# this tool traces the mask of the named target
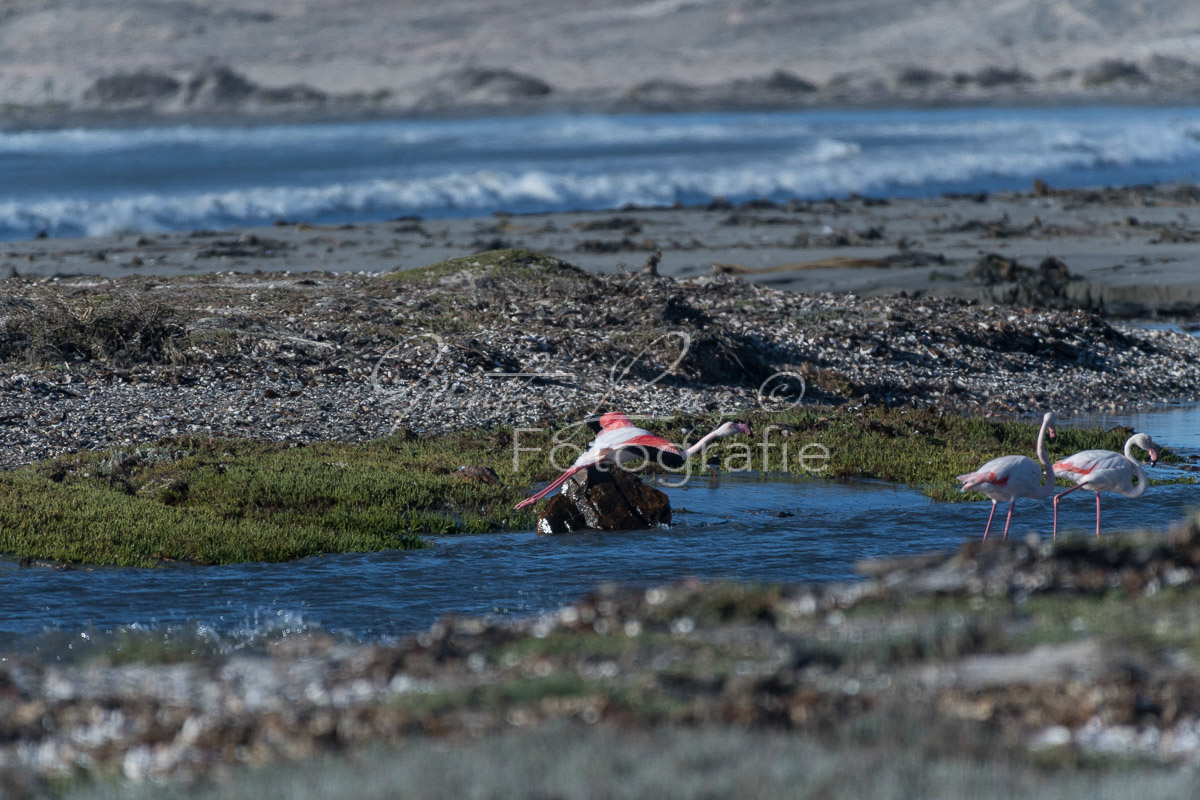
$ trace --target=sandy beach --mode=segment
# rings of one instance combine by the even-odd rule
[[[599,275],[640,271],[653,253],[660,252],[659,274],[677,279],[730,273],[758,286],[804,293],[954,297],[972,301],[1093,310],[1121,318],[1173,317],[1188,322],[1200,308],[1200,268],[1195,249],[1200,237],[1200,187],[1181,185],[1098,190],[1059,190],[1040,184],[1031,192],[915,199],[856,198],[811,202],[729,204],[719,200],[702,207],[496,216],[430,220],[408,217],[387,222],[321,226],[281,221],[267,228],[119,235],[78,239],[41,239],[0,243],[0,270],[26,278],[177,276],[219,272],[381,272],[418,267],[484,250],[522,248],[555,256]],[[1059,261],[1066,272],[1057,286],[1037,286],[1037,268],[1048,259]]]

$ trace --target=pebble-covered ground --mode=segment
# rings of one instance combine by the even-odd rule
[[[735,411],[773,402],[934,406],[965,413],[1029,413],[1051,408],[1063,413],[1200,398],[1200,340],[1182,333],[1110,324],[1092,313],[971,304],[955,299],[805,295],[768,289],[728,276],[677,279],[633,275],[591,276],[558,260],[518,251],[495,251],[412,272],[380,274],[216,274],[174,279],[7,279],[0,288],[0,464],[9,467],[72,451],[145,442],[176,434],[259,437],[279,441],[362,441],[405,428],[431,433],[506,425],[535,425],[580,417],[605,406],[647,415]]]

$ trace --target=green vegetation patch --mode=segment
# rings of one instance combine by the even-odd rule
[[[746,416],[754,431],[753,436],[723,440],[711,450],[726,470],[748,469],[821,478],[860,478],[885,480],[917,487],[933,498],[944,501],[976,500],[982,495],[961,493],[955,476],[972,471],[992,458],[1019,453],[1034,458],[1039,422],[1000,420],[960,416],[931,409],[872,408],[859,411],[821,407],[803,407],[776,413],[757,413]],[[1085,449],[1121,450],[1132,430],[1121,428],[1107,430],[1058,427],[1058,436],[1048,447],[1052,461]],[[712,428],[716,421],[687,416],[670,424],[656,426],[656,432],[674,441],[692,441]],[[1165,446],[1160,454],[1163,463],[1180,463],[1179,455]],[[1164,482],[1195,482],[1192,478],[1174,477]]]
[[[325,444],[299,447],[243,440],[176,439],[132,450],[80,454],[0,475],[0,551],[14,556],[105,565],[147,566],[170,560],[204,564],[285,560],[326,553],[420,547],[419,533],[480,532],[531,523],[527,515],[509,514],[516,487],[467,481],[454,475],[458,457],[476,455],[486,439],[471,448],[457,448],[458,438],[428,442],[400,436],[364,445]]]
[[[583,425],[561,426],[533,431],[500,428],[425,439],[407,432],[370,443],[296,446],[247,440],[174,439],[132,449],[83,453],[0,474],[0,553],[17,557],[102,565],[147,566],[173,560],[200,564],[287,560],[320,554],[420,547],[420,534],[477,533],[532,528],[535,514],[510,508],[540,480],[550,480],[586,446],[592,435]],[[943,501],[964,499],[953,478],[1000,454],[1032,453],[1037,429],[1032,423],[963,418],[930,410],[873,409],[864,411],[816,408],[749,416],[755,434],[725,440],[710,452],[727,468],[828,478],[871,478],[910,484]],[[1129,432],[1061,429],[1052,458],[1089,448],[1120,449]],[[650,426],[673,441],[687,444],[717,425],[716,418],[681,417]],[[459,466],[486,466],[495,471],[494,482],[456,475]],[[689,468],[703,470],[703,459],[695,458]],[[1179,460],[1164,448],[1163,461]]]
[[[586,272],[560,259],[533,251],[521,249],[498,249],[446,260],[422,267],[395,270],[387,274],[387,278],[400,282],[416,284],[433,284],[445,279],[461,275],[485,276],[492,280],[541,281],[555,279],[586,281],[592,280]]]

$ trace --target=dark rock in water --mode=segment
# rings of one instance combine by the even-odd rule
[[[669,500],[666,494],[645,484],[638,476],[624,469],[591,467],[566,482],[559,493],[551,500],[538,518],[537,531],[542,535],[566,533],[583,530],[615,531],[652,528],[672,521]]]
[[[587,530],[588,526],[581,513],[569,499],[560,494],[552,497],[538,517],[536,528],[538,535],[546,535],[559,534]]]

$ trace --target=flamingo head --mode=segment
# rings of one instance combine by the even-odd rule
[[[751,427],[747,423],[740,421],[727,421],[717,428],[715,432],[718,436],[727,436],[740,434],[747,435],[752,433]]]
[[[1139,433],[1133,439],[1133,444],[1138,447],[1146,451],[1149,455],[1149,463],[1151,467],[1155,466],[1159,459],[1159,448],[1147,434]]]
[[[1055,412],[1049,411],[1051,412],[1046,412],[1043,418],[1043,424],[1046,425],[1046,434],[1048,439],[1052,441],[1056,438],[1056,432],[1057,418]]]

